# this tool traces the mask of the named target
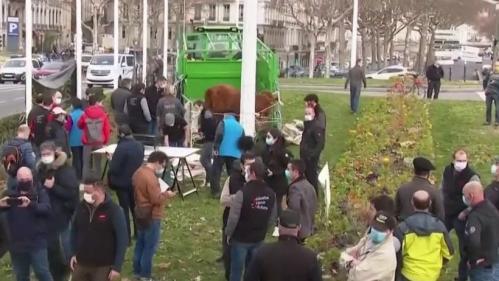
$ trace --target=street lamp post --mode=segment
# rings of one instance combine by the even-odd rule
[[[114,0],[113,3],[113,47],[114,59],[113,57],[114,65],[115,69],[120,69],[121,63],[122,62],[117,60],[119,60],[119,0]],[[118,76],[117,74],[113,81],[114,86],[114,90],[118,88]]]
[[[358,8],[359,4],[359,0],[353,0],[353,10],[352,27],[351,48],[350,68],[352,68],[355,66],[357,58],[357,43],[358,23],[358,12],[359,14]]]
[[[80,100],[82,97],[82,65],[81,67],[82,61],[82,27],[81,23],[82,19],[82,0],[76,0],[76,38],[75,42],[76,64],[76,83],[77,83],[76,87],[77,91],[76,95]]]
[[[148,36],[148,2],[147,0],[143,0],[143,14],[142,25],[143,29],[142,32],[142,53],[143,51],[142,58],[142,81],[145,85],[146,82],[147,74],[147,50],[148,42],[147,44]]]
[[[25,101],[26,109],[26,113],[30,112],[32,105],[32,65],[33,67],[32,60],[32,33],[33,35],[32,26],[32,0],[26,0],[25,5],[25,16],[26,30],[25,34],[26,63],[25,80],[26,90]]]
[[[164,14],[163,41],[163,77],[167,78],[168,70],[168,33],[169,35],[168,28],[169,23],[168,20],[169,16],[168,15],[168,0],[164,0],[164,9],[163,16]]]

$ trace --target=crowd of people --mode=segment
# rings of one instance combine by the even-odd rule
[[[185,119],[185,109],[164,78],[147,88],[142,84],[132,85],[130,80],[124,79],[110,97],[111,113],[103,105],[105,97],[102,92],[89,90],[85,100],[69,99],[70,106],[64,103],[61,92],[51,91],[36,96],[35,104],[27,118],[28,124],[19,126],[16,136],[5,143],[2,149],[2,160],[7,176],[7,188],[0,200],[0,254],[10,253],[15,277],[17,281],[28,281],[32,270],[39,281],[61,280],[86,281],[119,280],[127,249],[133,245],[133,276],[140,281],[152,280],[153,259],[160,241],[161,224],[165,217],[165,204],[177,194],[163,179],[171,161],[165,153],[157,151],[145,156],[145,145],[137,136],[155,136],[161,145],[172,147],[184,147],[190,145],[190,120]],[[247,136],[235,113],[213,113],[199,101],[194,105],[200,107],[199,125],[201,162],[206,172],[205,184],[210,187],[212,197],[218,199],[224,208],[222,216],[222,258],[226,280],[322,280],[321,268],[315,254],[303,246],[305,240],[315,232],[314,220],[318,203],[318,168],[320,156],[325,144],[326,117],[316,95],[308,95],[304,101],[304,130],[299,158],[294,158],[287,146],[283,133],[276,128],[264,129],[261,140]],[[103,154],[94,152],[111,144],[113,127],[117,137],[116,149],[107,155],[109,163],[107,173],[102,169]],[[273,229],[280,241],[270,245],[262,245],[266,237]],[[270,265],[281,268],[281,272],[269,271]],[[221,184],[224,165],[228,176]]]

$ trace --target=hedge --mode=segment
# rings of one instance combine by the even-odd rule
[[[337,274],[337,262],[341,250],[348,245],[352,245],[365,231],[367,224],[367,214],[369,197],[383,193],[393,196],[398,186],[412,178],[412,159],[416,156],[424,156],[434,159],[428,104],[414,96],[394,94],[384,99],[374,100],[374,105],[366,109],[354,128],[350,132],[350,136],[346,151],[340,158],[331,172],[332,176],[332,201],[329,219],[322,218],[318,219],[318,234],[311,238],[307,244],[319,252],[323,260],[323,264],[330,274]]]

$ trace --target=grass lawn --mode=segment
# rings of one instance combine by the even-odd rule
[[[323,85],[327,85],[344,86],[345,79],[339,78],[329,78],[331,79],[323,78],[316,78],[312,79],[306,78],[281,78],[280,81],[281,84],[294,84]],[[480,87],[480,81],[452,81],[442,80],[442,87],[463,88],[469,88]],[[388,88],[393,85],[393,81],[387,80],[377,80],[369,79],[367,82],[369,87],[384,87]]]

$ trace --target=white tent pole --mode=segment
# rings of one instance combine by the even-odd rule
[[[351,47],[351,51],[350,68],[352,68],[355,66],[357,58],[357,44],[358,24],[359,3],[359,0],[353,0],[353,13],[352,28]]]
[[[241,116],[240,121],[244,128],[247,136],[255,136],[255,104],[256,82],[256,71],[257,49],[257,9],[258,1],[252,0],[245,0],[244,6],[243,25],[243,37],[242,60],[241,85],[241,101],[240,99]]]
[[[113,41],[114,61],[115,70],[116,68],[119,72],[120,70],[121,61],[117,61],[119,60],[119,5],[119,0],[114,0],[113,7]],[[115,76],[114,81],[114,89],[118,88],[118,82],[119,74]]]
[[[147,72],[147,51],[148,41],[147,43],[148,37],[148,4],[147,0],[143,0],[143,15],[142,24],[143,28],[142,33],[142,44],[143,48],[142,61],[142,82],[146,84]]]
[[[81,23],[82,19],[82,0],[76,0],[76,38],[75,43],[76,59],[76,71],[77,79],[76,77],[77,84],[76,88],[77,90],[76,94],[77,98],[82,99],[82,27]]]
[[[168,30],[168,26],[169,22],[168,21],[168,0],[164,0],[164,9],[163,16],[164,14],[163,41],[163,77],[167,78],[168,70]]]
[[[33,68],[32,61],[32,0],[26,0],[25,5],[25,22],[26,24],[25,35],[26,65],[25,79],[26,83],[25,85],[26,87],[26,96],[25,94],[26,111],[27,113],[31,110],[32,106],[32,66]]]

